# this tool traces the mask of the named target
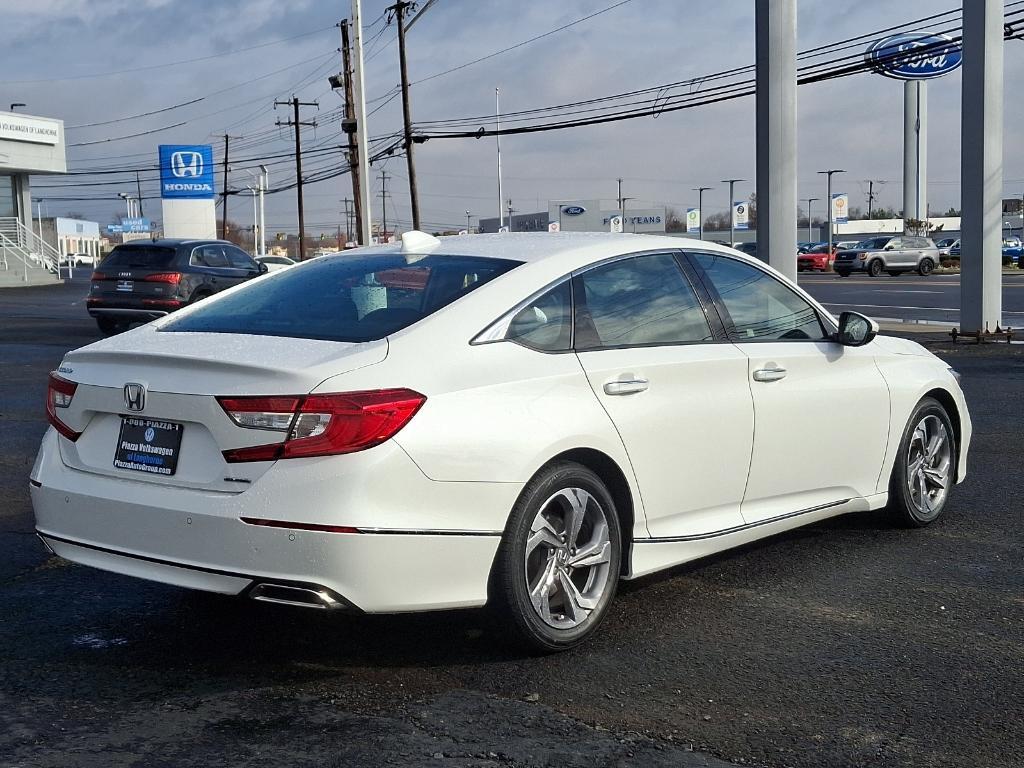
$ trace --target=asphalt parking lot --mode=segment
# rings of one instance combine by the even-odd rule
[[[960,275],[955,273],[935,274],[924,277],[911,273],[893,277],[885,275],[875,278],[856,273],[845,279],[830,273],[802,273],[798,275],[798,283],[831,311],[854,310],[873,317],[909,321],[921,321],[943,325],[947,329],[959,323],[960,289]],[[1003,275],[1003,326],[1018,328],[1024,326],[1024,270],[1006,270]]]
[[[78,280],[68,286],[0,290],[0,766],[717,766],[1020,766],[1024,731],[1024,543],[1020,481],[1024,442],[1024,347],[953,345],[938,334],[918,337],[962,372],[976,430],[967,482],[957,488],[944,518],[925,531],[893,529],[879,512],[818,524],[625,586],[595,641],[573,652],[542,658],[525,657],[503,646],[483,611],[372,617],[317,613],[206,596],[76,566],[47,555],[35,537],[26,481],[42,431],[45,377],[67,350],[99,338],[83,304],[84,285]]]

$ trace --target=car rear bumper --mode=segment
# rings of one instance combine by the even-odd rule
[[[281,461],[242,493],[209,492],[126,480],[67,468],[60,460],[55,431],[46,434],[32,475],[30,491],[39,535],[55,553],[71,561],[109,571],[193,589],[260,598],[260,585],[276,585],[326,593],[335,604],[368,612],[398,612],[478,606],[486,603],[488,579],[504,523],[521,486],[507,483],[450,483],[428,480],[398,446],[389,443],[359,454],[322,460]],[[322,525],[347,526],[349,533],[314,530]],[[274,526],[249,524],[241,518],[274,521]]]

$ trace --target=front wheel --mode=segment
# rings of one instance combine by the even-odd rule
[[[876,259],[868,264],[868,272],[869,276],[874,277],[878,277],[883,270],[883,265],[881,260]]]
[[[927,276],[931,274],[935,267],[934,261],[930,258],[923,258],[919,264],[918,271],[919,275],[923,276]]]
[[[592,635],[604,617],[616,591],[620,569],[622,534],[614,502],[602,480],[585,466],[570,462],[560,462],[545,469],[527,484],[513,510],[497,555],[492,582],[492,593],[502,621],[520,642],[535,651],[548,653],[574,647]]]
[[[848,271],[846,271],[836,270],[836,274],[841,278],[845,278],[852,274]]]
[[[955,479],[957,451],[952,424],[945,408],[938,401],[926,397],[920,402],[909,420],[902,438],[890,481],[889,496],[889,509],[899,523],[908,527],[924,527],[938,518],[942,512]]]

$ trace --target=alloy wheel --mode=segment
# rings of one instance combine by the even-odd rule
[[[912,433],[908,448],[906,480],[910,499],[920,517],[926,521],[939,515],[948,492],[952,474],[952,442],[946,426],[937,416],[930,414],[923,417]]]
[[[565,630],[580,626],[601,603],[601,599],[610,583],[611,544],[606,513],[596,498],[584,489],[573,487],[559,490],[542,504],[531,525],[525,553],[525,579],[530,601],[539,618],[553,628]]]

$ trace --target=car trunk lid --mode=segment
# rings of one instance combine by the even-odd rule
[[[60,420],[80,435],[76,441],[60,440],[62,458],[68,466],[84,471],[136,481],[236,493],[244,490],[270,467],[273,461],[230,465],[222,456],[225,450],[283,441],[284,432],[240,427],[230,419],[216,398],[233,395],[299,395],[308,393],[327,378],[380,362],[387,356],[387,341],[348,343],[228,334],[161,332],[152,326],[145,327],[67,354],[57,374],[78,384],[70,405],[60,413]]]

